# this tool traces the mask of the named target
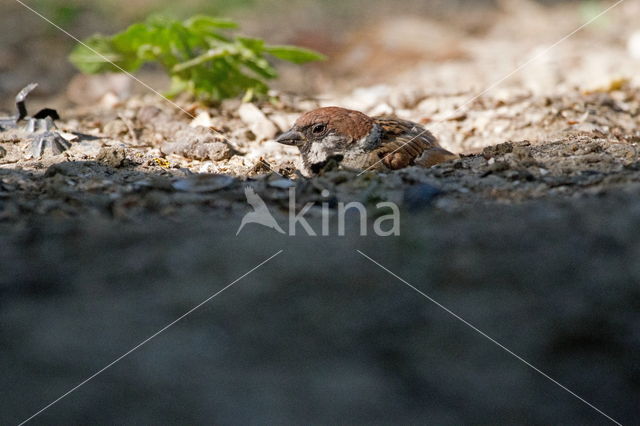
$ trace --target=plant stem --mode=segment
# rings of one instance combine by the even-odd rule
[[[194,58],[184,62],[177,64],[172,68],[172,72],[177,73],[193,67],[198,66],[204,63],[209,61],[227,56],[235,55],[239,54],[238,49],[231,46],[227,46],[223,48],[211,49],[204,53]]]

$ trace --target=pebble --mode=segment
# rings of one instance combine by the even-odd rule
[[[409,210],[419,210],[430,206],[436,197],[442,194],[442,191],[438,188],[432,185],[425,183],[420,183],[408,187],[404,192],[404,203]]]
[[[629,37],[627,45],[628,51],[633,59],[640,59],[640,31],[636,31]]]
[[[279,130],[275,124],[257,107],[251,103],[243,103],[238,110],[240,118],[251,130],[259,140],[268,140],[273,139]]]
[[[129,130],[126,124],[120,119],[116,119],[106,123],[104,126],[103,131],[105,134],[113,138],[117,138],[128,133]]]
[[[121,147],[105,147],[101,148],[96,157],[96,161],[102,163],[111,167],[116,168],[122,166],[126,159],[126,152],[125,148]]]
[[[279,179],[268,182],[268,186],[281,189],[286,189],[292,187],[296,187],[295,182],[289,179]]]
[[[216,191],[227,187],[235,182],[235,178],[225,175],[197,175],[177,180],[172,183],[172,186],[175,190],[187,192],[194,192],[199,193]]]
[[[208,112],[204,111],[198,114],[190,123],[191,128],[192,127],[203,127],[208,128],[212,126],[213,125],[211,117]]]
[[[176,142],[170,142],[164,143],[161,147],[161,152],[165,154],[177,154],[189,158],[199,160],[205,160],[220,161],[231,158],[234,153],[233,149],[225,142],[219,141],[202,142],[198,141],[180,141]]]

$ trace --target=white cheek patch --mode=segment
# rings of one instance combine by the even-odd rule
[[[320,143],[312,143],[310,149],[308,153],[308,158],[312,163],[316,163],[326,161],[329,156],[332,155],[324,144]]]
[[[325,137],[322,142],[313,142],[308,152],[308,158],[312,163],[316,163],[326,161],[331,156],[337,154],[342,154],[343,149],[341,146],[343,143],[342,139],[338,136],[328,135],[330,136]]]
[[[327,135],[323,140],[322,145],[326,148],[332,150],[334,150],[344,144],[342,137],[334,135]]]

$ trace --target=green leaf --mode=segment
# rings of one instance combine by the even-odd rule
[[[276,78],[278,75],[275,69],[269,65],[266,60],[262,59],[257,61],[248,61],[243,64],[244,66],[263,78],[270,79]]]
[[[92,74],[106,72],[116,72],[121,71],[120,67],[126,71],[134,71],[141,65],[135,56],[131,57],[123,54],[115,49],[110,39],[99,35],[95,35],[85,40],[84,44],[78,44],[72,51],[69,56],[70,61],[81,71],[85,73]]]
[[[97,35],[76,46],[70,54],[70,61],[84,73],[95,73],[111,71],[136,71],[143,63],[157,62],[164,68],[171,79],[171,96],[185,91],[202,100],[217,100],[249,94],[264,95],[269,91],[266,81],[277,77],[277,73],[267,59],[266,54],[295,63],[302,63],[324,59],[323,55],[310,50],[291,46],[267,46],[262,39],[229,35],[228,30],[237,29],[237,24],[233,21],[205,16],[195,16],[183,22],[159,16],[152,16],[143,22],[134,24],[123,31],[110,37]]]
[[[191,30],[201,32],[209,32],[214,30],[223,29],[238,29],[238,24],[231,20],[225,19],[216,18],[204,15],[197,15],[185,21],[185,26]]]
[[[235,38],[241,45],[249,49],[255,53],[259,53],[263,52],[265,48],[265,44],[264,40],[253,38],[239,36]]]
[[[196,57],[184,62],[177,64],[172,68],[172,72],[181,72],[187,69],[199,66],[211,61],[225,57],[237,54],[237,52],[231,47],[222,47],[224,48],[214,49],[210,50]]]
[[[291,62],[296,64],[300,64],[315,61],[321,61],[326,59],[326,57],[320,53],[312,50],[294,46],[280,45],[276,45],[272,46],[266,46],[265,51],[273,56],[283,60]]]
[[[126,51],[133,52],[137,51],[140,46],[154,42],[154,37],[155,33],[153,27],[141,23],[137,24],[130,25],[125,31],[115,35],[111,38],[113,47],[120,51]]]

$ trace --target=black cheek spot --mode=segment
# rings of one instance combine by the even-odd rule
[[[336,168],[339,164],[344,158],[344,156],[340,154],[336,154],[327,158],[327,160],[321,162],[310,164],[310,168],[313,174],[318,174],[326,168],[331,169]]]

